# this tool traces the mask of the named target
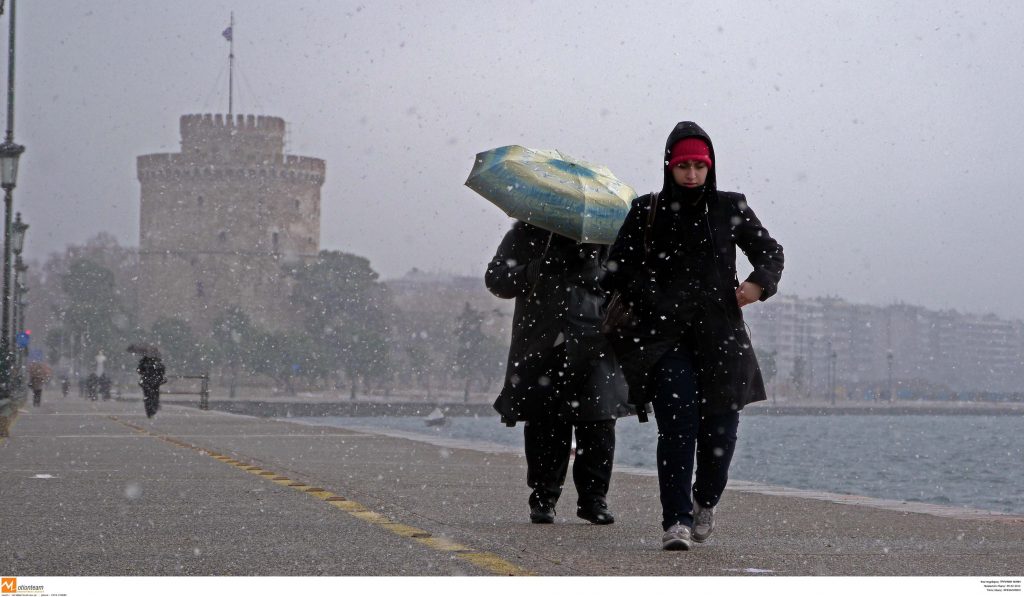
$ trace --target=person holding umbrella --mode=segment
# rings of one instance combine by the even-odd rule
[[[40,406],[42,399],[42,392],[52,373],[50,367],[43,362],[35,361],[30,363],[27,367],[28,376],[29,380],[28,385],[33,393],[33,406]]]
[[[567,474],[574,430],[577,445],[572,477],[578,494],[577,515],[594,524],[611,524],[615,519],[607,504],[615,443],[615,422],[618,417],[636,413],[628,405],[625,381],[600,328],[605,293],[599,287],[602,260],[607,256],[608,246],[581,242],[520,221],[505,235],[487,269],[484,280],[489,290],[498,297],[515,300],[511,342],[504,385],[493,406],[508,426],[524,421],[524,434],[531,523],[554,523],[555,509]]]
[[[670,134],[665,147],[662,190],[635,199],[606,260],[602,287],[617,294],[629,312],[607,331],[629,385],[630,402],[642,409],[652,402],[658,429],[657,460],[663,528],[662,545],[665,550],[687,550],[708,539],[715,526],[715,510],[724,490],[737,437],[740,410],[749,403],[766,399],[762,378],[740,308],[775,295],[784,264],[783,247],[770,236],[741,194],[717,190],[717,161],[710,137],[694,122],[680,122]],[[737,245],[745,252],[754,269],[743,283],[738,282],[735,262]],[[691,485],[696,455],[696,481]]]
[[[140,376],[139,384],[143,390],[144,398],[144,406],[147,418],[152,418],[160,408],[159,403],[160,386],[167,382],[165,375],[165,369],[157,347],[144,344],[133,344],[128,347],[128,351],[142,355],[137,366],[137,372]]]

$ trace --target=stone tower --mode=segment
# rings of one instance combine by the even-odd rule
[[[239,305],[259,327],[275,331],[298,325],[294,309],[290,307],[291,282],[286,266],[314,259],[319,250],[320,192],[326,171],[323,159],[284,155],[285,120],[270,116],[185,115],[180,118],[181,153],[141,155],[136,160],[141,189],[139,277],[141,324],[147,327],[162,316],[186,320],[196,334],[208,334],[215,318],[230,305]]]

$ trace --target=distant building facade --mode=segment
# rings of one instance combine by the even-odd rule
[[[318,158],[284,155],[285,121],[273,116],[197,114],[180,117],[181,152],[143,155],[137,158],[137,173],[141,185],[140,204],[139,297],[141,325],[148,326],[161,317],[185,319],[196,333],[208,333],[215,318],[232,304],[241,307],[258,326],[274,331],[297,325],[295,310],[289,307],[292,282],[286,266],[314,260],[319,250],[321,188],[325,177],[325,162]]]
[[[776,374],[772,382],[781,388],[781,393],[793,397],[830,398],[829,369],[835,368],[835,390],[840,398],[858,399],[938,396],[987,392],[1024,395],[1024,323],[988,315],[963,314],[955,311],[935,311],[912,305],[898,304],[882,307],[849,303],[837,298],[802,299],[794,296],[780,295],[767,302],[750,306],[743,311],[752,332],[752,341],[762,362],[774,361]]]

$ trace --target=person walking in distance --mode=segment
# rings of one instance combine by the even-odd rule
[[[152,418],[159,409],[160,386],[166,383],[165,368],[158,352],[152,351],[142,356],[136,369],[140,376],[139,384],[143,390],[145,411],[148,418]]]
[[[658,428],[657,461],[663,529],[662,547],[667,550],[687,550],[709,538],[714,530],[716,507],[727,484],[728,472],[737,439],[740,410],[749,403],[766,399],[763,381],[740,309],[776,294],[784,264],[783,247],[770,236],[742,194],[717,190],[718,161],[709,135],[693,121],[676,124],[665,144],[662,190],[635,199],[606,261],[602,286],[616,294],[629,313],[607,331],[629,385],[630,402],[640,408],[652,403]],[[736,277],[736,246],[744,251],[754,270],[741,284]],[[696,481],[692,482],[696,460]]]

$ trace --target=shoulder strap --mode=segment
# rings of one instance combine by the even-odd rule
[[[545,258],[553,240],[554,232],[550,232],[544,249],[539,259],[543,259]],[[528,301],[532,298],[535,293],[537,288],[540,281],[541,276],[539,274],[537,278],[534,282],[529,293],[526,298]]]
[[[644,231],[644,241],[645,259],[651,248],[651,238],[653,234],[653,226],[658,204],[659,192],[655,191],[650,194],[651,198],[649,212],[647,215]]]

